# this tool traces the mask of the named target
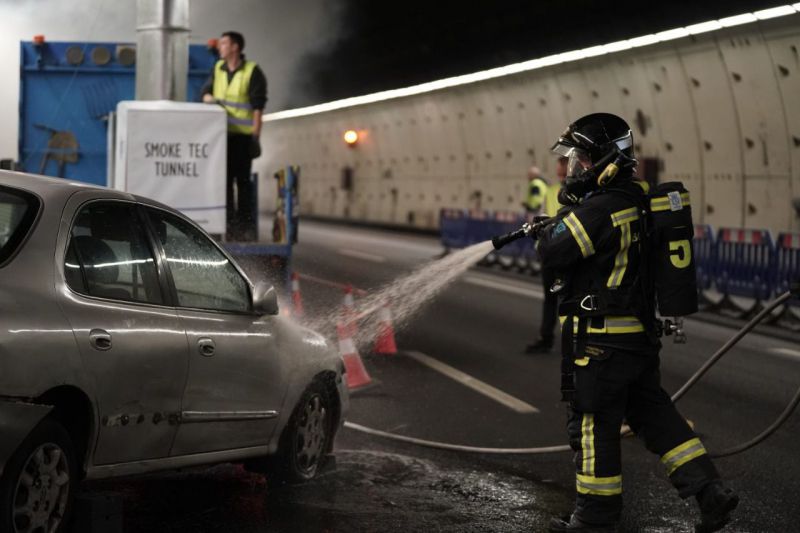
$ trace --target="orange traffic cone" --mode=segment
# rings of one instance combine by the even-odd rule
[[[300,289],[299,276],[296,272],[291,275],[291,293],[293,308],[293,316],[298,317],[304,316],[304,309]]]
[[[345,327],[347,327],[352,338],[358,334],[358,317],[355,308],[353,292],[354,292],[352,285],[349,284],[345,286],[342,313],[342,322]]]
[[[344,362],[346,382],[349,389],[354,389],[362,387],[371,383],[372,379],[369,375],[353,341],[350,331],[348,327],[340,323],[337,326],[337,332],[339,339],[339,350]]]
[[[392,320],[391,310],[387,304],[382,307],[379,312],[379,317],[378,334],[373,352],[377,354],[389,355],[393,355],[397,353],[397,348]]]

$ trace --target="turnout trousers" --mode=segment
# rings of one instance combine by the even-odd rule
[[[677,410],[660,383],[659,357],[656,353],[643,354],[622,350],[605,348],[601,350],[592,347],[593,357],[576,361],[575,382],[575,394],[568,410],[568,431],[571,447],[575,451],[576,483],[577,496],[575,514],[583,521],[596,524],[605,524],[618,522],[622,508],[622,489],[620,435],[621,426],[625,420],[635,434],[641,439],[648,450],[659,456],[669,478],[681,497],[686,498],[697,493],[709,483],[720,477],[701,442]]]

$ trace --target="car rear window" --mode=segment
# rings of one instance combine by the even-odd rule
[[[0,266],[6,263],[13,255],[24,240],[36,218],[40,202],[36,196],[21,190],[0,186]]]

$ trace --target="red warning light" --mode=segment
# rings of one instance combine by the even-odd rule
[[[39,45],[41,45],[45,43],[45,36],[40,34],[38,35],[34,35],[32,40],[34,44]]]
[[[357,143],[359,139],[359,135],[357,131],[353,130],[347,130],[343,136],[344,141],[351,147]]]
[[[216,38],[209,38],[207,42],[207,48],[211,50],[214,50],[218,48],[218,39]]]

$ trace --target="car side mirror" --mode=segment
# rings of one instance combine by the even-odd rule
[[[277,292],[271,284],[261,281],[255,284],[253,292],[253,298],[252,307],[254,312],[260,315],[277,315],[279,311]]]

